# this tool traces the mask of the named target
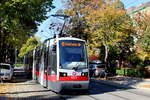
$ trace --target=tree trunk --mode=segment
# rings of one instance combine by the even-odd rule
[[[109,50],[109,47],[108,46],[104,41],[103,44],[105,48],[105,56],[104,61],[107,62]]]

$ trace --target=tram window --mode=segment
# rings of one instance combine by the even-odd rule
[[[78,67],[78,69],[86,68],[87,67],[86,64],[87,62],[86,55],[84,42],[78,41],[68,40],[59,41],[61,42],[59,44],[60,48],[60,54],[59,52],[60,60],[60,64],[61,68],[71,69],[75,66],[76,67]]]
[[[62,60],[67,61],[77,61],[78,62],[86,60],[85,59],[85,55],[83,51],[85,49],[81,48],[71,48],[68,47],[60,49],[63,51],[61,53],[62,57],[61,55],[62,59]]]
[[[52,71],[49,73],[53,74],[51,73],[53,70],[56,74],[57,61],[56,54],[56,45],[54,45],[49,48],[48,58],[48,62],[49,70]]]
[[[45,44],[44,47],[44,63],[45,69],[47,67],[48,63],[48,54],[47,56],[48,52],[48,46],[47,48]]]
[[[55,69],[57,65],[57,60],[55,59],[57,59],[56,55],[57,54],[53,55],[53,63],[52,65]]]
[[[53,45],[52,48],[53,53],[56,53],[56,45]]]
[[[49,47],[48,60],[49,58],[48,64],[51,68],[52,64],[52,47]]]
[[[74,53],[70,54],[68,53],[66,57],[65,58],[66,61],[80,61],[84,59],[81,59],[81,55],[79,54],[72,54]]]

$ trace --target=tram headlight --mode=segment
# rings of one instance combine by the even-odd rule
[[[88,76],[88,72],[83,72],[82,71],[81,76]]]
[[[67,73],[63,72],[60,72],[60,77],[67,77]]]

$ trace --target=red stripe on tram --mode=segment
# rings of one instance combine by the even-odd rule
[[[59,81],[87,81],[88,79],[88,77],[86,76],[68,76],[66,77],[59,77]]]
[[[56,75],[48,75],[48,77],[45,73],[44,75],[44,79],[51,81],[56,81]]]
[[[44,75],[44,79],[51,81],[56,81],[56,75],[48,75],[48,77],[45,73]]]
[[[44,79],[48,80],[47,79],[47,75],[45,74],[44,74]]]
[[[90,79],[86,76],[67,76],[65,77],[59,77],[59,81],[86,81]],[[50,75],[46,76],[46,74],[44,74],[44,79],[48,80],[49,81],[57,81],[57,79],[56,75]],[[40,72],[36,71],[34,72],[32,73],[34,73],[38,76],[42,75],[41,74]]]
[[[48,76],[47,80],[52,81],[58,81],[56,79],[56,75],[48,75]]]
[[[38,76],[40,76],[42,74],[38,71],[31,71]]]
[[[56,81],[56,75],[48,75],[48,77],[45,73],[44,75],[44,79],[51,81]],[[38,75],[38,77],[42,75],[41,74],[39,71],[33,71],[34,75],[35,73],[37,77]]]

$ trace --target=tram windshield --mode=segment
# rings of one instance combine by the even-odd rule
[[[86,65],[87,61],[87,57],[86,57],[87,55],[86,54],[85,43],[81,41],[71,40],[62,40],[59,42],[60,50],[60,55],[59,53],[60,57],[60,65],[62,69],[80,69],[87,68],[87,63]]]

